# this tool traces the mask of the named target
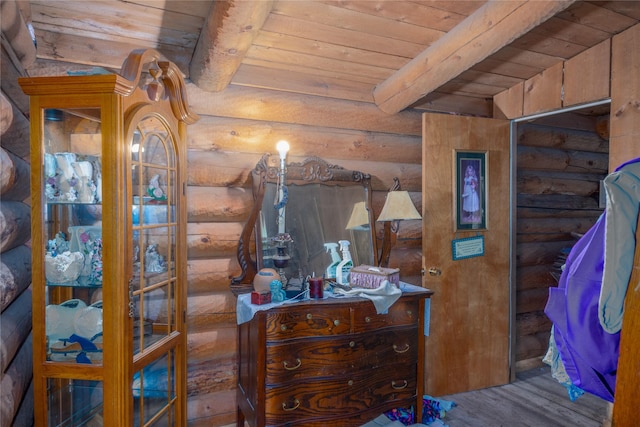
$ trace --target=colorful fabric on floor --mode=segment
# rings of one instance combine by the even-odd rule
[[[439,419],[444,418],[447,411],[449,411],[456,406],[455,402],[436,398],[432,397],[428,395],[423,395],[423,413],[422,422],[428,425]]]
[[[445,417],[445,413],[456,406],[455,402],[435,398],[428,395],[423,395],[423,410],[422,423],[428,425],[429,425]],[[396,408],[384,413],[384,415],[392,421],[398,421],[407,426],[414,425],[416,419],[413,408],[403,409],[405,408]],[[439,425],[444,425],[441,423],[436,423]]]
[[[401,408],[396,408],[391,410],[384,413],[390,420],[395,421],[400,421],[403,425],[407,426],[415,423],[415,419],[414,412],[413,408],[407,408],[409,409]]]

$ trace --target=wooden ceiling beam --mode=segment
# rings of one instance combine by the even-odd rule
[[[436,89],[488,57],[572,4],[576,0],[550,0],[546,1],[527,0],[523,1],[489,1],[475,12],[374,89],[373,96],[376,104],[382,111],[392,114],[396,113],[413,104]]]
[[[212,3],[210,13],[200,34],[190,66],[189,77],[197,86],[206,91],[217,92],[226,88],[236,72],[256,36],[270,13],[273,6],[274,0],[251,1],[235,0],[219,0]]]

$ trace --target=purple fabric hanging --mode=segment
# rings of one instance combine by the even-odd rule
[[[613,402],[619,353],[620,332],[609,333],[601,325],[599,315],[599,301],[603,280],[605,249],[606,210],[594,225],[575,245],[570,252],[557,288],[550,288],[545,313],[554,323],[553,333],[556,345],[567,374],[574,385],[608,401]],[[626,162],[615,169],[619,171],[629,164],[640,162],[640,157]],[[607,211],[617,207],[607,206]]]
[[[613,402],[619,347],[620,333],[610,334],[604,330],[600,324],[598,314],[598,303],[604,263],[604,252],[605,218],[603,213],[596,223],[573,247],[568,257],[558,288],[549,288],[549,299],[544,311],[554,324],[554,338],[566,371],[574,385],[608,401]]]

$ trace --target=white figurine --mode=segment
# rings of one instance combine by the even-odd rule
[[[166,265],[163,257],[158,253],[157,248],[157,244],[151,244],[147,246],[145,253],[145,272],[152,273],[160,273],[166,271]]]

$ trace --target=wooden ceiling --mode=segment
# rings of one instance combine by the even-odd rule
[[[60,61],[62,69],[99,66],[117,70],[132,48],[155,48],[178,65],[185,75],[203,90],[220,91],[230,84],[372,103],[388,113],[414,108],[487,116],[493,96],[627,29],[640,21],[640,1],[589,1],[555,0],[534,1],[344,0],[266,0],[186,1],[178,0],[76,1],[17,1],[26,16],[30,15],[37,43],[37,61],[25,71],[32,76],[52,69],[50,61]]]

